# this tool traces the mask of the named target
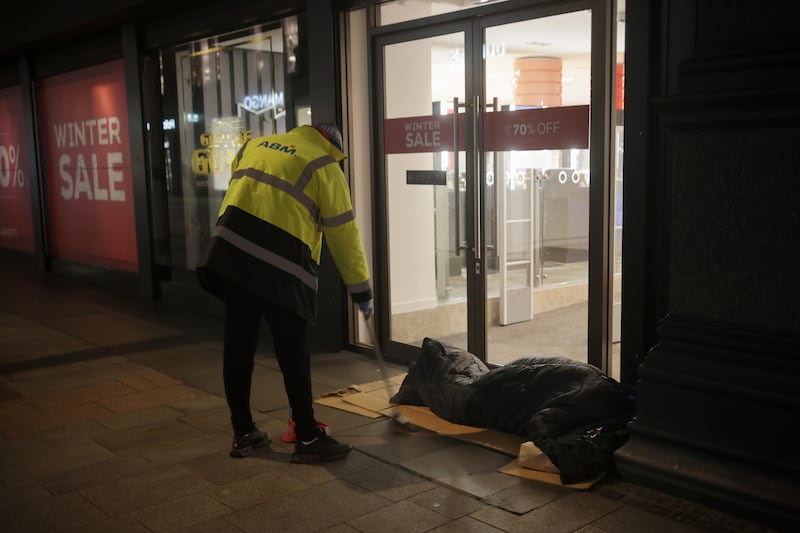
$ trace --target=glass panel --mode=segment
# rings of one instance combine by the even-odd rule
[[[525,355],[560,355],[587,361],[589,190],[589,123],[591,36],[591,11],[586,10],[486,28],[484,35],[484,54],[486,109],[484,120],[485,179],[484,234],[487,263],[487,361],[502,364]]]
[[[437,15],[469,9],[490,4],[499,3],[507,0],[468,0],[458,1],[448,0],[444,1],[426,0],[395,0],[381,3],[378,7],[378,25],[387,25]]]
[[[180,147],[180,182],[168,178],[168,186],[175,194],[170,203],[181,202],[177,210],[170,204],[171,216],[183,211],[182,225],[170,225],[178,232],[184,231],[185,247],[173,246],[173,265],[190,269],[194,268],[216,222],[218,210],[230,179],[230,164],[242,143],[249,137],[286,132],[286,113],[284,107],[284,76],[283,31],[279,28],[269,29],[259,26],[245,31],[196,41],[175,50],[174,58],[178,105],[176,117],[165,120],[165,153],[167,168],[172,168],[171,159],[176,157],[176,148]]]
[[[391,321],[390,340],[419,346],[425,336],[444,339],[451,335],[461,335],[466,340],[467,320],[466,276],[464,253],[459,246],[465,234],[465,215],[464,170],[466,166],[465,152],[456,150],[454,142],[463,148],[463,119],[458,129],[454,123],[465,94],[464,33],[452,34],[388,45],[384,48],[385,74],[385,115],[384,119],[389,261],[389,274]]]
[[[373,234],[373,181],[371,143],[373,130],[371,126],[372,118],[369,106],[363,104],[369,101],[370,88],[369,49],[369,39],[367,35],[367,9],[350,10],[346,16],[345,36],[347,41],[343,61],[347,66],[347,75],[343,81],[344,106],[346,119],[342,121],[346,127],[344,132],[348,137],[346,144],[348,151],[345,163],[345,171],[350,181],[354,212],[360,231],[374,286],[376,281],[374,265]],[[355,329],[352,339],[354,343],[372,344],[371,326],[363,317],[362,313],[356,312]],[[378,301],[381,294],[375,294],[375,309],[383,304]]]
[[[623,210],[623,159],[624,137],[624,91],[625,69],[625,0],[618,0],[617,11],[617,34],[615,99],[616,121],[614,144],[615,151],[613,191],[614,195],[613,218],[614,229],[613,252],[613,271],[612,287],[613,301],[611,318],[612,322],[612,345],[610,369],[609,373],[614,379],[620,380],[621,317],[622,299],[622,244]]]
[[[18,85],[0,89],[0,248],[7,248],[35,254],[35,238],[31,198],[25,170],[29,147],[25,144],[26,136],[24,130],[23,97],[22,86]]]

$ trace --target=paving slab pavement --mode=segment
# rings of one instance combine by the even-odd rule
[[[503,454],[424,431],[409,433],[384,419],[376,419],[317,405],[317,417],[329,424],[336,438],[353,443],[355,449],[345,460],[317,465],[295,465],[290,462],[292,448],[278,439],[289,418],[281,376],[269,352],[259,351],[253,393],[256,421],[272,438],[270,445],[241,460],[229,458],[230,426],[221,384],[221,324],[212,320],[195,320],[87,282],[53,274],[32,273],[3,263],[0,267],[0,450],[0,523],[3,531],[212,531],[216,532],[297,531],[379,532],[442,531],[501,531],[592,532],[771,531],[766,527],[705,506],[632,484],[609,474],[589,491],[574,490],[497,473],[497,468],[512,459]],[[379,376],[373,360],[363,354],[346,352],[313,354],[315,394],[319,395]]]

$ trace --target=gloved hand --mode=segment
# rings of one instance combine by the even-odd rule
[[[371,299],[366,301],[358,303],[359,310],[363,313],[365,320],[369,320],[373,312],[373,307]]]

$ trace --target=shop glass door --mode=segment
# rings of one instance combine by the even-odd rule
[[[466,66],[465,53],[466,29],[388,44],[383,47],[384,76],[383,80],[384,200],[386,259],[388,282],[375,298],[387,298],[389,340],[404,345],[420,346],[425,336],[443,339],[460,338],[468,333],[468,280],[466,265],[471,253],[467,245],[468,226],[475,223],[472,205],[468,205],[468,161],[465,149],[465,124]]]
[[[502,365],[516,358],[533,355],[560,355],[587,362],[589,251],[589,137],[591,42],[591,10],[583,10],[488,26],[483,29],[483,70],[482,91],[484,98],[482,125],[483,214],[482,222],[486,259],[486,359]]]
[[[378,39],[380,146],[377,213],[386,227],[379,250],[385,282],[378,284],[377,299],[385,299],[380,318],[381,334],[395,354],[412,360],[426,336],[464,348],[490,363],[503,364],[527,355],[561,355],[586,362],[588,357],[590,251],[589,240],[590,171],[597,168],[597,158],[590,156],[591,72],[593,58],[592,9],[562,12],[552,9],[469,19],[401,35],[386,35]]]

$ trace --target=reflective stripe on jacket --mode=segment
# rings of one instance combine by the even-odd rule
[[[311,126],[302,126],[283,134],[254,138],[244,144],[232,163],[232,176],[220,209],[217,224],[206,252],[197,269],[202,286],[217,296],[222,296],[222,279],[228,279],[313,321],[316,313],[317,274],[324,235],[335,263],[354,301],[359,302],[372,298],[368,269],[359,231],[352,209],[349,187],[338,163],[346,157]]]

